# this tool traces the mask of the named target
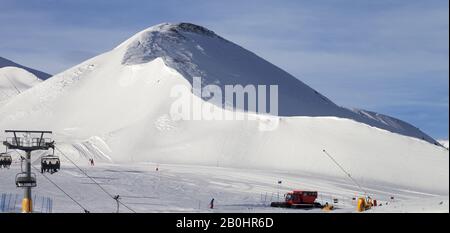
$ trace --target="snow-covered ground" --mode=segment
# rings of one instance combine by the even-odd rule
[[[431,213],[429,212],[438,213],[449,213],[449,200],[448,196],[446,197],[442,197],[422,198],[406,200],[397,202],[393,202],[389,205],[377,207],[369,210],[368,213],[412,213],[410,212],[419,213]]]
[[[449,149],[449,140],[448,139],[446,140],[438,140],[439,143],[446,148]]]
[[[7,67],[14,67],[18,68],[23,69],[31,73],[41,80],[45,80],[51,77],[51,75],[47,73],[34,69],[30,68],[12,61],[7,59],[0,56],[0,68]]]
[[[32,87],[36,85],[42,81],[31,73],[24,69],[16,67],[6,66],[8,67],[0,67],[0,106],[2,105],[11,98]]]
[[[298,210],[275,208],[269,208],[270,202],[283,198],[283,193],[294,189],[309,190],[315,190],[319,192],[318,201],[333,203],[333,199],[338,199],[334,212],[355,212],[357,202],[351,199],[361,196],[359,189],[344,176],[330,177],[309,173],[274,170],[262,170],[229,168],[206,166],[144,163],[122,164],[98,163],[93,167],[89,166],[87,160],[77,160],[77,164],[112,195],[120,195],[122,202],[137,212],[318,212],[323,212],[319,209]],[[448,212],[448,197],[433,193],[416,192],[410,188],[376,182],[367,182],[364,187],[371,197],[384,205],[373,210],[385,212]],[[62,170],[48,177],[91,212],[116,212],[116,202],[111,198],[74,166],[63,160]],[[33,193],[38,196],[49,197],[53,198],[53,212],[81,212],[83,210],[43,177],[38,174],[38,187],[33,189]],[[0,181],[1,193],[23,193],[14,185],[14,176],[20,169],[20,165],[16,163],[9,169],[0,170]],[[215,198],[215,209],[209,209],[208,205],[211,198]],[[120,212],[131,212],[121,205]],[[278,185],[279,179],[283,184]],[[443,205],[439,204],[443,200]],[[391,197],[395,198],[392,202]]]

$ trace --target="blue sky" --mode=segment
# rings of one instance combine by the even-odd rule
[[[222,36],[250,50],[287,71],[322,93],[340,105],[367,109],[390,115],[410,122],[436,138],[448,138],[449,124],[449,0],[388,0],[352,0],[282,1],[271,0],[225,1],[178,0],[155,1],[75,0],[71,1],[57,0],[24,1],[10,0],[0,0],[0,55],[25,65],[55,74],[98,54],[109,50],[138,31],[161,22],[191,22],[207,27]]]

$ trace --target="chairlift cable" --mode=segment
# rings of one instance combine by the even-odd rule
[[[76,167],[86,176],[92,181],[104,192],[111,198],[119,203],[129,210],[134,213],[136,213],[136,211],[135,211],[131,208],[119,200],[117,200],[113,197],[115,196],[111,194],[105,189],[94,179],[90,176],[83,170],[74,162],[66,155],[57,147],[55,145],[55,149],[58,151],[68,160]]]
[[[359,189],[363,192],[366,197],[367,195],[367,193],[362,187],[351,175],[351,174],[346,171],[332,156],[324,149],[323,148],[323,152],[338,166],[352,181],[353,182],[357,185]]]
[[[34,169],[38,171],[38,173],[39,173],[43,176],[52,184],[56,187],[63,193],[68,197],[80,207],[82,208],[85,213],[89,213],[89,211],[82,205],[72,197],[65,191],[59,186],[54,182],[46,175],[44,173],[40,173],[38,168],[37,168],[33,165],[31,165]]]
[[[20,157],[21,171],[21,172],[25,172],[23,170],[23,162],[25,159],[25,157],[21,154],[15,149],[13,150],[11,150],[17,153]],[[31,164],[33,164],[37,159],[33,161],[30,160]]]
[[[19,94],[21,94],[21,92],[17,87],[10,79],[7,75],[6,77],[7,79],[10,83],[15,89],[18,93]]]
[[[39,173],[43,176],[52,184],[54,185],[63,193],[68,197],[80,207],[82,208],[84,212],[88,213],[89,211],[85,208],[77,201],[73,198],[65,191],[59,186],[48,177],[45,174],[41,173]],[[16,150],[12,150],[15,152],[21,157],[23,156]],[[31,164],[32,167],[39,172],[39,169],[35,167],[35,166]]]

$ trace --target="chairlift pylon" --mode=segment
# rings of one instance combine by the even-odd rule
[[[47,150],[54,147],[54,141],[49,138],[43,137],[48,134],[52,134],[52,131],[41,131],[19,130],[5,130],[5,133],[12,134],[12,137],[7,137],[5,141],[3,141],[3,145],[5,145],[7,149],[18,150],[25,152],[25,159],[21,162],[25,162],[25,169],[20,173],[16,174],[16,186],[24,189],[24,196],[22,202],[22,213],[33,213],[32,196],[32,188],[37,186],[36,178],[35,174],[31,172],[31,152],[38,150]],[[22,165],[20,169],[23,169]]]

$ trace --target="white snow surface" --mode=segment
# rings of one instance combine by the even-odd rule
[[[449,140],[448,139],[446,140],[438,140],[439,143],[446,148],[449,149]]]
[[[37,70],[27,67],[12,61],[2,57],[0,57],[0,68],[7,67],[15,67],[23,69],[31,73],[37,77],[42,80],[45,80],[52,76],[51,75],[47,73]]]
[[[136,212],[198,212],[207,213],[234,212],[255,213],[274,212],[293,213],[297,212],[310,213],[323,213],[322,209],[286,209],[269,207],[271,201],[278,201],[283,198],[283,194],[294,189],[309,190],[319,190],[318,203],[333,203],[335,210],[331,213],[351,213],[356,212],[356,200],[363,195],[357,187],[342,176],[332,177],[310,173],[275,170],[244,169],[209,166],[144,163],[130,163],[124,164],[98,163],[93,167],[89,166],[86,158],[74,156],[66,146],[62,146],[71,158],[87,173],[109,193],[113,195],[120,195],[122,202]],[[419,192],[401,186],[375,182],[367,182],[364,187],[376,201],[384,206],[369,210],[375,212],[448,212],[448,196],[442,196],[431,193]],[[116,212],[116,202],[105,193],[79,170],[62,157],[63,166],[61,171],[52,175],[47,174],[48,177],[90,212]],[[33,189],[33,195],[52,198],[53,202],[52,212],[83,212],[83,209],[72,201],[41,175],[37,172],[38,186]],[[15,161],[11,169],[0,169],[0,185],[2,193],[22,194],[22,190],[15,188],[13,177],[20,169],[17,154],[13,155]],[[208,205],[211,198],[215,198],[215,209],[209,209]],[[119,212],[132,212],[120,205]],[[20,200],[16,201],[16,211],[20,211]],[[39,199],[35,199],[36,205],[39,205]],[[281,185],[276,184],[279,180],[283,181]],[[338,199],[338,203],[334,203],[333,199]],[[35,210],[39,210],[40,206],[35,206]],[[33,162],[37,166],[38,162]]]
[[[405,128],[406,123],[371,112],[341,108],[285,72],[249,52],[203,28],[176,24],[161,24],[139,33],[112,50],[88,60],[29,89],[0,106],[0,136],[5,137],[2,129],[39,129],[52,130],[58,147],[72,158],[77,158],[79,162],[86,163],[87,158],[94,158],[104,164],[88,169],[114,193],[147,196],[154,193],[158,195],[150,205],[133,205],[140,211],[196,211],[199,199],[204,205],[211,196],[217,197],[229,206],[217,211],[274,211],[257,203],[262,192],[272,192],[277,179],[281,178],[292,181],[283,190],[309,188],[323,193],[348,197],[361,194],[321,150],[326,149],[359,183],[382,198],[392,194],[405,200],[433,197],[449,198],[449,151],[433,144],[434,140],[413,127]],[[240,111],[232,112],[223,109],[224,114],[253,115],[257,120],[185,120],[175,121],[168,115],[170,107],[175,99],[170,97],[171,88],[176,84],[191,88],[190,78],[191,72],[203,72],[206,83],[235,84],[242,80],[243,84],[280,84],[281,113],[286,112],[285,116],[264,116]],[[99,190],[66,162],[61,172],[51,176],[96,211],[103,212],[115,207],[98,194]],[[46,195],[57,195],[60,200],[57,211],[75,211],[80,209],[69,205],[68,201],[41,178],[42,185],[35,190]],[[14,167],[1,177],[1,192],[16,191],[12,178],[18,167]],[[154,173],[154,163],[163,164],[168,169],[166,173]],[[191,98],[212,108],[221,107],[210,104],[192,94]],[[162,174],[164,182],[156,180],[158,174]],[[353,211],[353,206],[347,206],[345,211]],[[191,200],[183,203],[183,198]]]
[[[4,67],[0,68],[0,106],[6,102],[10,98],[15,96],[41,82],[35,75],[21,68],[7,66],[9,67]]]
[[[389,205],[380,206],[369,210],[367,213],[449,213],[449,199],[444,197],[433,197],[429,198],[423,198],[413,199],[395,202],[390,202]]]

